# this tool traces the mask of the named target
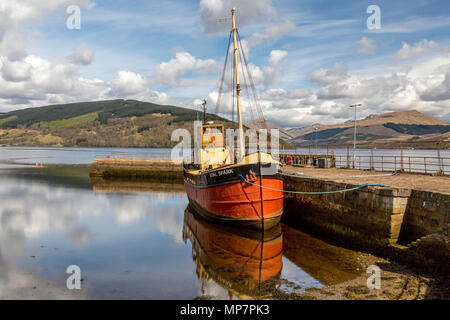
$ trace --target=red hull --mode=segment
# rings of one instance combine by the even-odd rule
[[[283,210],[283,193],[280,191],[270,190],[269,188],[280,190],[284,187],[281,179],[263,178],[262,185],[268,188],[263,188],[263,214],[261,210],[261,187],[249,184],[244,181],[200,188],[185,182],[185,187],[189,200],[196,211],[208,218],[230,222],[234,222],[237,224],[266,229],[278,223],[281,217]],[[253,183],[260,185],[260,180],[256,179]],[[264,218],[264,224],[261,223]]]

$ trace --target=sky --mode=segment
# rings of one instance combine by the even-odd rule
[[[413,109],[450,122],[450,0],[371,1],[277,0],[165,0],[96,0],[0,0],[0,112],[52,104],[113,99],[133,99],[197,109],[202,99],[207,99],[209,112],[215,111],[230,29],[230,20],[218,20],[231,16],[230,9],[235,7],[239,32],[262,110],[265,118],[287,128],[304,126],[316,123],[333,124],[353,119],[353,110],[348,106],[359,102],[358,119],[380,113]],[[231,118],[230,69],[226,69],[224,91],[219,109],[220,115]],[[244,121],[250,121],[252,117],[246,92],[242,89]],[[74,7],[79,9],[79,28],[73,28],[76,23]],[[376,20],[378,10],[370,10],[374,4],[380,11]]]

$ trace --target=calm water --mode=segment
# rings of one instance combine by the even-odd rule
[[[30,147],[0,147],[0,164],[34,164],[38,163],[49,164],[91,164],[94,158],[113,156],[122,157],[151,158],[171,158],[171,149],[163,148],[151,148],[146,149],[142,148],[52,148]],[[378,149],[374,150],[366,149],[356,149],[356,156],[367,157],[373,154],[373,156],[400,156],[402,151],[393,149]],[[437,150],[404,150],[404,156],[427,157],[437,157]],[[307,154],[309,153],[309,148],[300,148],[293,150],[280,150],[280,152]],[[333,152],[337,156],[347,157],[347,149],[333,149],[329,148],[329,153]],[[319,148],[311,148],[311,153],[316,154],[326,154],[327,150]],[[441,150],[441,157],[445,157],[450,159],[450,150]],[[350,149],[350,156],[354,152]]]
[[[182,186],[157,184],[145,182],[133,184],[122,182],[89,181],[87,165],[47,165],[43,167],[11,165],[11,163],[34,163],[46,159],[46,163],[88,163],[96,156],[103,156],[112,152],[159,157],[164,150],[81,149],[55,150],[32,148],[0,148],[0,156],[7,165],[0,169],[0,298],[44,298],[57,299],[70,298],[93,299],[193,299],[198,298],[235,299],[247,297],[284,297],[288,294],[304,292],[306,288],[323,286],[349,280],[361,273],[356,252],[332,246],[296,230],[283,225],[266,234],[228,229],[204,222],[186,209],[188,202]],[[82,290],[67,290],[66,285],[66,268],[70,265],[80,266],[82,279]]]

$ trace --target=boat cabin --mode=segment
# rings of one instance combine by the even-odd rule
[[[208,124],[202,125],[202,132],[201,161],[201,170],[212,169],[219,167],[224,165],[231,164],[232,156],[230,152],[226,147],[224,125],[220,124],[216,124],[209,122]]]

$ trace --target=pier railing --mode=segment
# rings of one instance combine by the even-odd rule
[[[283,164],[298,166],[313,166],[318,167],[318,159],[322,158],[326,158],[330,159],[331,163],[331,167],[336,167],[336,157],[331,154],[279,154],[280,160]]]
[[[341,168],[345,168],[366,169],[380,171],[394,171],[418,173],[431,174],[441,174],[450,175],[450,158],[444,157],[400,156],[374,156],[370,155],[366,156],[356,156],[354,160],[352,156],[347,156],[343,155],[341,156],[336,156],[336,167]]]
[[[318,159],[323,158],[328,158],[330,162],[331,167],[340,168],[349,168],[369,170],[380,171],[392,171],[418,173],[444,175],[450,175],[450,157],[409,156],[389,155],[370,155],[364,156],[358,155],[354,158],[350,155],[318,154],[286,154],[280,154],[280,161],[284,164],[302,167],[318,167]]]

